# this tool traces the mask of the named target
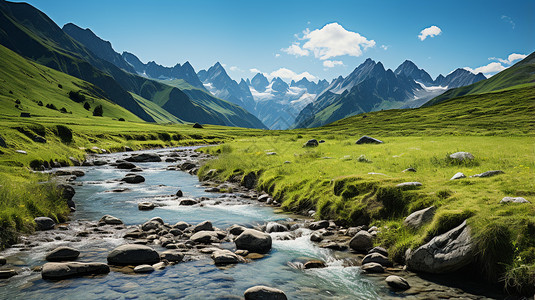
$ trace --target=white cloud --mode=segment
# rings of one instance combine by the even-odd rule
[[[309,55],[309,51],[301,48],[299,43],[293,43],[290,47],[281,49],[281,51],[285,52],[288,54],[298,56],[307,56]]]
[[[441,34],[442,32],[442,30],[438,27],[434,25],[432,26],[431,26],[422,30],[418,36],[418,38],[422,41],[424,41],[428,36],[430,37],[434,37]]]
[[[512,29],[515,29],[516,24],[515,23],[509,16],[503,15],[502,14],[501,18],[503,21],[509,23],[512,27]]]
[[[276,53],[275,56],[276,58],[280,57],[280,53]]]
[[[482,73],[487,77],[489,77],[493,75],[506,69],[508,67],[504,67],[501,63],[497,62],[492,62],[487,65],[479,67],[475,69],[468,67],[463,68],[475,74]]]
[[[263,74],[271,80],[272,78],[279,77],[284,80],[284,79],[289,80],[296,80],[296,81],[301,79],[304,77],[308,79],[310,81],[316,80],[318,78],[308,72],[297,73],[289,69],[285,68],[281,68],[268,74],[265,73]]]
[[[223,63],[221,64],[225,69],[227,65]]]
[[[262,73],[259,69],[253,68],[249,69],[250,72],[255,74],[258,73]]]
[[[326,60],[324,61],[323,62],[323,66],[328,68],[332,68],[338,65],[341,66],[343,66],[344,65],[342,61],[336,61]]]
[[[358,33],[347,30],[337,23],[331,23],[326,25],[322,28],[311,31],[308,28],[303,31],[303,37],[295,36],[300,40],[304,40],[305,42],[301,48],[300,43],[294,43],[288,48],[282,50],[287,53],[301,56],[308,55],[310,50],[314,55],[315,57],[324,60],[331,58],[345,55],[356,56],[362,56],[362,51],[375,46],[375,40],[369,40]]]
[[[386,51],[386,49],[387,51],[390,46],[388,45],[381,45],[381,48]]]
[[[238,72],[242,72],[244,71],[240,69],[240,68],[236,66],[232,66],[228,69],[231,71]]]
[[[497,60],[504,64],[508,64],[509,65],[518,60],[519,60],[523,59],[527,57],[527,55],[521,54],[513,53],[509,55],[507,59],[503,59],[494,57],[489,58],[489,60]]]

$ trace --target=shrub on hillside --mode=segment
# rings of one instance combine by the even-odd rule
[[[58,125],[56,126],[57,132],[57,134],[60,138],[63,143],[71,143],[73,138],[72,131],[67,127],[63,125]]]
[[[43,106],[44,105],[42,101],[38,101],[37,105],[38,103],[38,106]]]
[[[99,106],[96,106],[93,112],[93,116],[103,116],[103,109],[102,105],[97,105]]]
[[[85,107],[83,108],[89,111],[91,107],[89,103],[87,102],[85,102],[83,107]]]
[[[70,99],[78,103],[84,102],[86,99],[85,95],[81,94],[81,92],[80,91],[74,92],[75,91],[70,91],[68,94]]]
[[[57,109],[54,104],[46,104],[46,107],[50,109],[57,110]]]

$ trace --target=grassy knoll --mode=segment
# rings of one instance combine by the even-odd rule
[[[230,143],[203,150],[219,155],[219,159],[208,162],[200,171],[199,176],[205,176],[210,169],[218,169],[217,178],[223,180],[241,180],[245,174],[252,172],[258,176],[258,189],[268,192],[282,203],[282,209],[305,214],[311,209],[316,211],[316,218],[333,219],[348,225],[368,224],[389,228],[381,230],[377,243],[388,248],[396,261],[403,261],[405,250],[422,245],[433,237],[455,227],[467,218],[472,228],[478,249],[477,270],[492,281],[501,281],[506,287],[526,292],[533,289],[535,282],[535,134],[533,118],[535,110],[535,97],[532,87],[522,87],[515,89],[453,99],[434,106],[419,109],[383,111],[354,116],[319,128],[276,132],[269,136],[237,139]],[[407,214],[434,204],[438,209],[433,221],[416,231],[410,230],[401,225]],[[488,178],[468,178],[450,181],[454,173],[461,172],[468,176],[490,170],[503,170],[504,174]],[[447,155],[458,151],[467,151],[473,153],[476,159],[469,163],[457,164],[447,159]],[[355,141],[364,133],[383,140],[385,144],[373,145],[356,145]],[[504,196],[520,196],[531,202],[526,204],[498,204]],[[417,181],[423,184],[420,188],[407,190],[395,186],[399,183]],[[313,148],[302,148],[303,143],[312,138],[327,140]],[[411,166],[418,172],[401,172]],[[277,155],[266,155],[275,151]]]

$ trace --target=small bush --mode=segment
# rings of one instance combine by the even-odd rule
[[[123,118],[119,118],[118,121],[120,121],[124,122],[126,120]]]
[[[53,110],[57,110],[57,109],[54,104],[46,104],[46,107]]]
[[[63,143],[71,143],[73,138],[72,131],[67,127],[63,125],[58,125],[56,126],[57,132],[57,134],[60,138]]]
[[[17,104],[21,104],[21,102],[18,98],[15,102]]]
[[[63,106],[60,110],[61,113],[67,113],[68,112],[66,108],[64,107]]]
[[[42,101],[39,101],[37,102],[38,106],[43,106],[44,105]]]
[[[99,106],[96,106],[93,112],[93,116],[98,116],[102,117],[103,115],[103,109],[102,105],[97,105]]]
[[[89,111],[91,107],[89,103],[87,102],[85,102],[83,107],[85,107],[83,108]]]
[[[160,140],[165,141],[169,141],[171,140],[171,136],[167,133],[165,132],[163,133],[159,133],[158,135]]]
[[[81,94],[81,91],[73,92],[75,91],[70,91],[68,94],[70,99],[74,101],[75,102],[80,103],[86,101],[86,99],[85,95]]]
[[[64,87],[60,84],[58,84],[58,88],[62,89]]]

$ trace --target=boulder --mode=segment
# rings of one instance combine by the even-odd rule
[[[404,182],[396,185],[398,187],[405,189],[415,188],[423,185],[419,182]]]
[[[61,263],[55,262],[44,263],[41,273],[43,279],[51,279],[55,280],[60,279],[76,277],[87,275],[106,274],[110,272],[110,269],[108,265],[104,263],[92,262],[87,263],[77,262],[65,262]]]
[[[155,208],[155,204],[150,202],[142,202],[138,203],[138,209],[141,210],[145,211],[148,210],[153,210]]]
[[[450,180],[456,180],[464,178],[466,178],[466,175],[464,173],[460,172],[459,172],[454,175],[453,176]]]
[[[75,194],[75,190],[72,186],[63,184],[60,184],[56,186],[61,195],[63,199],[65,199],[69,208],[74,209],[75,209],[76,206],[73,200],[72,200]]]
[[[49,252],[46,256],[46,260],[51,262],[66,261],[75,260],[79,257],[80,253],[81,252],[73,248],[64,246],[61,246]]]
[[[363,264],[361,268],[364,272],[369,273],[384,273],[384,268],[381,264],[372,262],[370,263]]]
[[[180,190],[178,190],[175,195],[178,197],[183,197],[183,192]]]
[[[160,259],[162,260],[166,260],[170,262],[176,262],[174,263],[180,262],[183,260],[184,256],[185,255],[175,250],[168,250],[163,252],[160,255]]]
[[[325,262],[318,260],[313,260],[305,262],[304,267],[305,269],[320,268],[325,268],[326,266]]]
[[[114,225],[119,225],[123,224],[123,221],[113,216],[109,215],[105,215],[99,220],[99,224]]]
[[[504,174],[504,171],[498,170],[491,170],[493,171],[488,171],[478,174],[476,174],[469,177],[480,177],[482,178],[495,176],[500,174]]]
[[[383,143],[383,141],[367,136],[363,136],[356,141],[356,144],[379,144]]]
[[[160,156],[156,154],[152,153],[144,153],[140,154],[137,154],[127,158],[125,160],[129,162],[160,162],[161,160]]]
[[[413,251],[408,251],[406,259],[407,267],[411,270],[439,274],[453,272],[469,264],[473,261],[475,254],[475,247],[471,237],[469,225],[468,227],[465,220],[461,225],[441,235],[435,237],[430,241],[417,249]]]
[[[320,220],[322,221],[313,222],[309,225],[309,229],[313,230],[317,230],[322,229],[329,227],[329,221],[325,220]]]
[[[245,229],[234,241],[236,245],[237,249],[242,249],[250,251],[248,252],[264,253],[269,252],[271,248],[272,244],[272,239],[270,235],[253,229]]]
[[[285,226],[276,222],[269,222],[266,226],[266,230],[264,231],[268,233],[275,232],[284,232],[288,230],[289,229]]]
[[[196,164],[192,162],[185,162],[180,165],[179,164],[180,169],[184,171],[189,170],[190,170],[196,167]]]
[[[241,184],[245,187],[249,189],[251,189],[255,187],[256,186],[257,178],[256,174],[254,172],[250,172],[243,177],[242,180]]]
[[[389,256],[387,250],[385,248],[381,247],[375,247],[373,248],[368,251],[368,254],[374,253],[378,253],[386,257],[388,257]]]
[[[127,174],[121,181],[131,184],[135,184],[144,182],[145,180],[146,179],[142,176],[137,174]]]
[[[136,168],[136,165],[132,164],[134,163],[128,162],[120,162],[122,163],[118,163],[116,166],[117,169],[131,169]]]
[[[310,240],[314,242],[321,242],[323,240],[323,236],[318,232],[315,232],[310,235]]]
[[[369,233],[367,231],[361,230],[351,239],[349,243],[349,247],[353,250],[359,252],[366,252],[372,248],[373,246],[373,236]]]
[[[255,286],[248,289],[244,292],[244,296],[245,300],[287,300],[287,298],[283,291],[275,288],[264,286],[258,285],[260,286]]]
[[[178,229],[182,231],[188,228],[189,226],[190,228],[190,224],[187,223],[183,221],[181,221],[177,222],[174,226],[173,224],[173,228],[174,228]]]
[[[5,265],[7,263],[7,259],[3,256],[0,256],[0,266],[3,265]]]
[[[36,222],[37,230],[47,230],[54,229],[55,225],[55,223],[51,218],[47,217],[36,217],[34,220],[35,224]]]
[[[136,273],[151,273],[155,270],[153,266],[146,264],[142,264],[144,265],[139,265],[135,267],[133,271]]]
[[[430,207],[416,211],[412,213],[408,216],[405,219],[403,223],[406,226],[413,229],[417,229],[419,228],[424,224],[430,222],[433,218],[435,214],[436,210],[436,206],[432,206]]]
[[[191,206],[197,204],[197,201],[193,200],[195,199],[191,199],[187,198],[189,199],[184,199],[180,200],[179,205],[184,206]]]
[[[304,147],[317,147],[319,144],[317,140],[315,139],[310,139],[312,140],[308,140],[303,146]]]
[[[193,234],[190,238],[190,240],[195,243],[205,244],[209,244],[213,242],[218,242],[219,240],[218,234],[214,231],[200,231]]]
[[[194,234],[195,232],[204,231],[213,231],[214,229],[211,222],[209,221],[205,221],[200,223],[195,226],[194,226],[193,230]]]
[[[399,276],[393,275],[389,275],[385,280],[389,287],[396,290],[406,290],[410,288],[410,286],[407,281],[403,278]]]
[[[502,203],[510,203],[508,202],[515,203],[529,203],[529,201],[522,197],[505,197],[499,202]]]
[[[235,224],[226,229],[229,233],[237,236],[243,232],[246,228],[242,226]]]
[[[451,159],[461,162],[465,160],[473,160],[474,158],[474,157],[471,153],[467,152],[455,152],[457,153],[450,154],[449,157]]]
[[[134,150],[132,148],[128,146],[124,146],[124,151],[127,152],[131,152]]]
[[[82,164],[82,162],[78,159],[74,157],[69,157],[69,159],[73,164],[75,166],[81,166]],[[46,140],[45,141],[46,143]]]
[[[108,254],[107,259],[109,264],[118,265],[129,265],[154,264],[160,261],[160,257],[158,253],[153,249],[149,247],[144,245],[132,244],[126,244],[118,247],[113,250]]]
[[[267,200],[271,197],[267,194],[264,194],[260,196],[256,199],[260,202],[264,202],[269,201]]]
[[[231,251],[229,250],[217,250],[212,253],[211,257],[216,265],[236,264],[244,260],[243,259],[243,258],[237,255]]]
[[[202,129],[203,127],[201,124],[197,123],[196,122],[193,126],[193,128],[195,128]]]
[[[7,279],[14,276],[18,274],[14,269],[7,269],[5,270],[0,270],[0,279]]]
[[[379,253],[375,253],[375,252],[367,255],[363,258],[362,262],[363,266],[364,264],[373,263],[377,263],[383,266],[388,267],[392,266],[393,265],[392,262],[389,261],[387,257]]]

